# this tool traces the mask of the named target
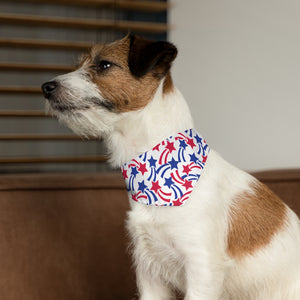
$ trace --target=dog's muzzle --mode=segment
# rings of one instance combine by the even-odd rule
[[[58,83],[55,81],[50,81],[45,83],[44,83],[41,88],[42,88],[43,93],[46,99],[50,99],[53,95],[58,86]]]

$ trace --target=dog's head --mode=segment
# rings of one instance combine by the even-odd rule
[[[93,46],[90,52],[82,60],[76,71],[56,77],[52,81],[44,83],[42,87],[43,92],[48,101],[46,105],[49,112],[57,117],[78,134],[86,136],[98,136],[109,133],[114,123],[123,113],[140,110],[150,102],[162,80],[164,79],[164,89],[167,93],[172,87],[169,71],[172,62],[178,53],[175,46],[167,42],[154,42],[133,35],[129,35],[122,39],[110,44],[101,44]]]

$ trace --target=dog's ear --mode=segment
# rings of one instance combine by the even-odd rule
[[[134,35],[129,35],[130,43],[130,47],[129,51],[128,62],[129,68],[132,74],[136,77],[142,77],[150,71],[153,71],[154,76],[163,77],[167,73],[171,66],[172,61],[176,58],[177,52],[177,48],[172,44],[168,42],[159,41],[159,42],[150,41]]]

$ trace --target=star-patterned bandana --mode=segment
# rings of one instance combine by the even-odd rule
[[[195,129],[190,129],[169,138],[156,145],[153,149],[142,154],[128,163],[124,164],[121,168],[128,192],[134,201],[148,205],[163,206],[181,206],[187,201],[195,185],[199,179],[206,162],[209,148],[204,139],[199,135]]]

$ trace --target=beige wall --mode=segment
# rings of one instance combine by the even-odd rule
[[[168,39],[179,47],[179,55],[174,65],[173,76],[176,84],[184,94],[190,105],[197,128],[206,138],[211,146],[232,163],[246,170],[253,170],[300,167],[300,5],[300,1],[256,0],[247,1],[235,0],[171,0],[172,7],[169,17],[170,22],[174,27]]]

